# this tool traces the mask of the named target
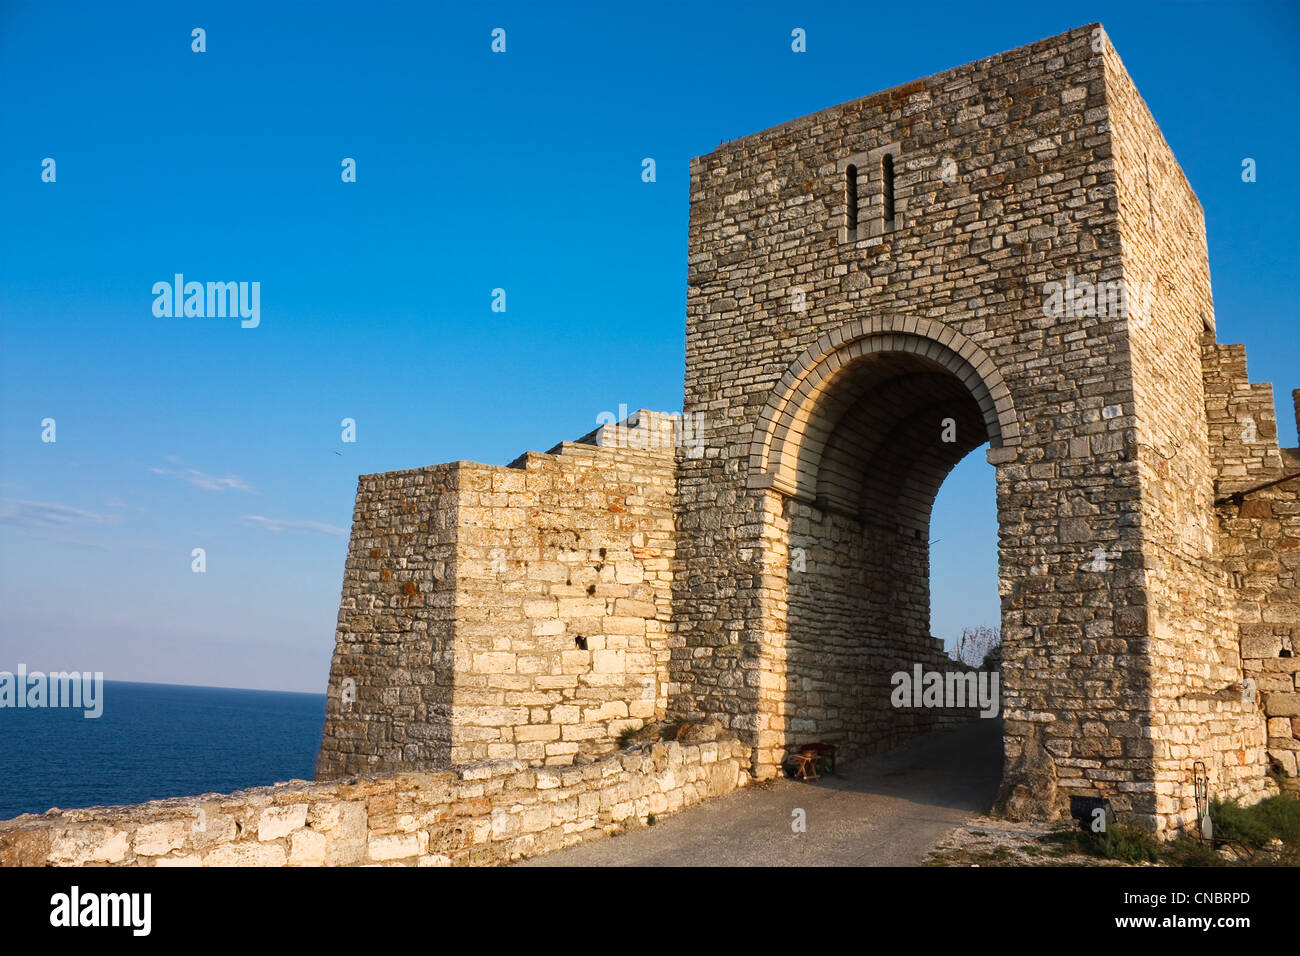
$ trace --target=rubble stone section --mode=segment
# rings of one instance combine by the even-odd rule
[[[540,764],[569,764],[579,752],[602,753],[613,749],[618,732],[664,715],[674,546],[674,419],[643,411],[633,420],[586,436],[594,444],[564,443],[547,454],[528,453],[507,468],[467,462],[360,478],[327,702],[327,720],[317,772],[319,778],[377,770],[426,770],[477,761],[517,759]],[[355,684],[355,701],[345,700],[343,681]]]
[[[1207,335],[1203,349],[1206,383],[1206,404],[1217,473],[1217,516],[1222,562],[1235,598],[1231,608],[1237,625],[1244,678],[1252,681],[1266,721],[1266,749],[1269,768],[1283,773],[1282,786],[1300,790],[1300,608],[1300,449],[1279,449],[1272,386],[1248,382],[1245,349],[1239,345],[1217,345]],[[1292,395],[1300,424],[1300,392]]]
[[[229,794],[170,799],[131,806],[52,811],[0,823],[0,866],[424,866],[499,865],[647,824],[649,816],[662,817],[747,784],[748,749],[730,738],[690,745],[668,742],[606,757],[584,766],[536,769],[517,761],[470,765],[445,773],[404,773],[320,783],[298,781]]]
[[[461,464],[453,464],[360,477],[344,574],[327,701],[326,720],[317,766],[318,775],[423,769],[445,766],[450,762],[453,723],[455,582],[458,563],[456,503],[461,479]]]

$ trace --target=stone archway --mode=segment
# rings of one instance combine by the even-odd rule
[[[1214,324],[1203,211],[1111,47],[1087,29],[832,108],[726,143],[692,162],[684,412],[708,419],[709,449],[678,461],[673,633],[668,685],[672,711],[687,718],[715,718],[753,744],[758,767],[779,759],[787,711],[816,701],[791,701],[786,672],[790,524],[828,514],[842,522],[898,485],[892,519],[920,524],[943,461],[928,470],[872,452],[872,437],[908,424],[905,416],[843,418],[872,376],[925,376],[983,427],[997,471],[999,579],[1006,668],[1004,742],[1010,771],[1026,750],[1057,776],[1039,804],[1066,811],[1073,796],[1107,799],[1121,819],[1160,832],[1195,820],[1195,767],[1203,764],[1217,794],[1252,798],[1265,790],[1265,725],[1257,703],[1241,700],[1242,646],[1233,617],[1260,621],[1252,599],[1234,611],[1234,590],[1206,528],[1223,479],[1247,480],[1257,451],[1233,438],[1238,398],[1250,392],[1236,358],[1204,352],[1202,337]],[[1126,296],[1170,276],[1150,309],[1129,315]],[[983,115],[994,100],[1027,122],[999,126]],[[881,392],[875,408],[918,402],[919,394]],[[1159,194],[1161,228],[1142,213]]]
[[[934,498],[947,475],[962,458],[987,442],[1002,460],[1014,454],[1020,432],[1010,392],[994,362],[975,344],[950,328],[920,318],[887,316],[854,322],[824,335],[795,360],[771,390],[750,444],[748,486],[762,491],[763,535],[759,548],[767,588],[761,602],[761,692],[756,770],[772,772],[790,744],[809,739],[835,740],[849,756],[891,748],[910,737],[965,717],[954,712],[895,708],[890,705],[890,675],[918,664],[927,669],[952,669],[940,642],[930,636],[929,525]]]
[[[772,487],[797,496],[803,489],[791,450],[800,446],[791,436],[806,429],[814,443],[810,448],[817,450],[837,405],[819,406],[818,402],[834,381],[841,380],[843,368],[873,354],[887,352],[910,354],[944,369],[969,390],[976,402],[993,448],[1018,447],[1020,431],[1009,389],[992,358],[969,339],[946,325],[921,318],[886,316],[851,323],[823,335],[790,366],[770,392],[767,402],[758,419],[750,449],[750,487]]]
[[[659,435],[668,418],[644,415],[495,470],[466,463],[361,479],[331,686],[353,679],[356,698],[332,690],[322,767],[328,773],[490,759],[564,762],[590,740],[607,747],[628,723],[660,716],[719,723],[751,748],[754,770],[775,769],[790,733],[839,737],[861,751],[888,745],[927,723],[870,711],[885,696],[863,675],[940,654],[928,633],[927,537],[934,494],[957,460],[988,442],[997,480],[1006,783],[1023,767],[1049,770],[1050,786],[1023,785],[1042,814],[1065,811],[1074,796],[1108,800],[1121,818],[1160,832],[1194,820],[1198,766],[1222,797],[1255,797],[1266,790],[1266,740],[1291,767],[1292,737],[1272,738],[1257,701],[1242,697],[1242,677],[1273,675],[1296,619],[1283,557],[1262,555],[1264,577],[1245,590],[1228,577],[1250,570],[1245,551],[1283,534],[1269,496],[1287,480],[1277,446],[1242,438],[1240,420],[1271,426],[1272,400],[1247,382],[1244,353],[1215,343],[1203,213],[1118,61],[1088,27],[728,142],[692,161],[683,414],[692,425],[679,455],[656,441],[625,446],[629,431]],[[1259,681],[1279,719],[1295,710],[1292,689]],[[1130,316],[1128,294],[1163,276],[1159,298]],[[999,126],[984,115],[988,102],[1007,104],[1025,121]],[[1148,232],[1153,188],[1162,194],[1159,235]]]

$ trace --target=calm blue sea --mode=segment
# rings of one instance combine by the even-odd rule
[[[80,710],[0,708],[0,819],[51,809],[134,803],[160,798],[230,791],[292,779],[312,779],[324,721],[325,695],[105,681],[103,714],[97,719],[84,719]]]

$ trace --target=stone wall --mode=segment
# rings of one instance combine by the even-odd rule
[[[455,578],[458,566],[456,502],[461,480],[461,464],[360,476],[344,575],[327,701],[325,730],[317,765],[318,776],[445,767],[451,758],[456,594]]]
[[[564,443],[552,454],[526,454],[514,469],[465,464],[460,488],[456,639],[457,658],[453,763],[498,758],[567,765],[580,750],[599,752],[612,748],[619,731],[665,715],[672,570],[675,536],[672,502],[675,482],[672,421],[643,411],[636,427],[592,438],[609,444]]]
[[[518,759],[537,764],[569,764],[580,750],[595,753],[611,750],[619,730],[664,715],[674,542],[673,512],[675,420],[644,411],[627,423],[586,436],[591,443],[563,443],[548,454],[529,453],[507,468],[463,462],[410,471],[360,477],[327,701],[327,719],[316,775],[432,769],[481,760]]]
[[[1249,384],[1239,349],[1216,345],[1203,210],[1101,27],[1091,25],[746,136],[692,162],[684,407],[697,441],[683,449],[671,417],[645,413],[501,468],[464,462],[360,479],[318,776],[437,768],[492,758],[556,767],[609,752],[619,732],[652,719],[719,720],[749,748],[755,775],[775,775],[789,746],[819,737],[842,746],[846,756],[885,748],[959,715],[890,708],[892,672],[951,668],[929,633],[929,524],[936,491],[959,460],[983,447],[996,472],[1006,774],[1021,761],[1051,771],[1027,803],[1059,813],[1073,796],[1107,796],[1123,820],[1167,834],[1194,818],[1192,766],[1205,763],[1215,795],[1253,799],[1269,789],[1266,767],[1295,768],[1297,594],[1294,456],[1277,449],[1271,388]]]
[[[852,102],[725,144],[692,164],[685,408],[707,415],[711,440],[705,456],[679,467],[678,628],[673,660],[674,708],[687,717],[717,716],[755,747],[760,772],[772,772],[784,746],[790,681],[787,619],[788,494],[755,480],[750,449],[774,394],[792,382],[790,433],[804,435],[799,467],[816,468],[822,436],[810,432],[825,392],[798,389],[819,339],[830,341],[828,389],[884,374],[862,397],[878,401],[916,375],[945,370],[964,385],[986,425],[968,448],[987,442],[997,467],[1008,765],[1036,727],[1066,773],[1061,799],[1115,782],[1151,782],[1150,756],[1110,754],[1115,738],[1149,719],[1148,661],[1131,608],[1142,605],[1142,581],[1131,565],[1117,575],[1093,571],[1096,548],[1117,555],[1141,549],[1133,524],[1141,504],[1136,464],[1117,455],[1135,426],[1132,380],[1125,323],[1093,314],[1045,316],[1045,284],[1076,274],[1119,276],[1122,270],[1115,171],[1110,145],[1105,66],[1090,26]],[[923,488],[943,452],[933,431],[931,455],[878,494],[877,509],[905,513],[897,488]],[[920,402],[875,435],[880,453],[858,459],[859,471],[872,470],[893,451],[892,434],[919,434]],[[879,340],[881,352],[912,351],[928,364],[881,373],[850,350]],[[880,230],[871,226],[883,217],[882,150],[895,155],[895,217]],[[847,166],[857,169],[860,216],[870,228],[845,231]],[[1154,794],[1135,792],[1124,811],[1154,814]],[[871,586],[848,552],[844,577]]]
[[[967,669],[947,656],[942,641],[929,635],[929,555],[928,512],[925,535],[916,538],[860,518],[789,501],[772,554],[785,581],[786,605],[775,609],[785,623],[783,655],[772,690],[781,693],[781,716],[782,747],[820,740],[834,742],[845,759],[890,749],[917,735],[979,717],[977,710],[893,705],[893,675],[900,672],[911,675],[918,664],[924,672],[964,673]],[[781,546],[787,542],[798,554],[785,556]]]
[[[1237,623],[1244,677],[1252,679],[1266,726],[1267,759],[1271,768],[1289,775],[1283,785],[1300,786],[1300,641],[1300,449],[1279,449],[1272,386],[1248,381],[1245,350],[1241,345],[1216,345],[1208,335],[1203,348],[1206,383],[1206,404],[1217,471],[1217,510],[1219,549],[1232,589],[1231,610]],[[1300,418],[1300,389],[1292,395]]]
[[[502,864],[637,826],[747,784],[748,750],[730,738],[700,744],[656,743],[578,767],[532,768],[517,760],[474,765],[439,774],[409,773],[322,783],[295,782],[219,795],[163,800],[133,806],[49,811],[0,823],[0,866],[344,866],[377,865],[430,866]]]
[[[756,773],[774,772],[794,727],[848,726],[864,715],[845,703],[873,696],[872,678],[902,648],[921,654],[928,629],[928,521],[935,491],[960,456],[986,442],[997,471],[1007,768],[1034,739],[1054,763],[1056,808],[1073,795],[1106,796],[1124,820],[1161,832],[1175,830],[1194,817],[1193,765],[1206,763],[1216,795],[1252,799],[1267,791],[1264,717],[1241,693],[1243,663],[1214,512],[1215,480],[1226,474],[1208,410],[1200,340],[1215,328],[1203,213],[1178,164],[1100,25],[1091,25],[726,143],[692,164],[685,408],[708,416],[711,440],[705,456],[679,463],[677,598],[670,709],[688,719],[716,716],[755,747]],[[795,551],[819,558],[812,573],[790,570]],[[891,731],[859,720],[858,743]],[[1275,604],[1290,600],[1285,574],[1274,585]],[[957,436],[939,438],[941,415]]]
[[[1143,585],[1132,594],[1133,638],[1143,641],[1149,672],[1149,715],[1139,713],[1132,729],[1114,725],[1085,757],[1112,756],[1154,763],[1154,780],[1127,781],[1115,763],[1092,773],[1101,794],[1125,794],[1154,787],[1155,805],[1134,820],[1161,832],[1195,822],[1194,763],[1204,762],[1216,796],[1257,798],[1265,789],[1264,727],[1256,702],[1243,698],[1240,647],[1232,612],[1232,596],[1217,546],[1213,507],[1216,471],[1206,407],[1201,338],[1213,334],[1214,314],[1203,211],[1155,121],[1110,43],[1104,44],[1109,135],[1116,171],[1123,274],[1096,276],[1093,281],[1122,279],[1123,308],[1118,320],[1127,324],[1133,385],[1133,430],[1126,446],[1092,447],[1091,454],[1104,460],[1136,462],[1142,504],[1129,543],[1115,561],[1114,575]],[[1113,689],[1113,717],[1123,716],[1122,691]]]

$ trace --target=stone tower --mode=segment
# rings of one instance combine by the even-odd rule
[[[929,631],[929,522],[936,491],[956,462],[983,446],[997,473],[1006,767],[1032,753],[1054,770],[1054,784],[1027,796],[1050,813],[1076,795],[1106,796],[1123,818],[1160,832],[1193,819],[1192,772],[1202,763],[1216,795],[1255,798],[1268,788],[1268,760],[1295,768],[1296,669],[1288,662],[1300,619],[1298,457],[1277,447],[1271,389],[1245,380],[1244,355],[1216,344],[1203,211],[1102,28],[1093,25],[852,102],[728,143],[692,162],[684,415],[646,413],[503,468],[461,463],[360,479],[318,775],[501,759],[565,764],[649,719],[714,720],[751,747],[755,775],[775,774],[789,745],[812,739],[835,741],[846,755],[885,749],[942,719],[890,706],[890,673],[943,659]]]

